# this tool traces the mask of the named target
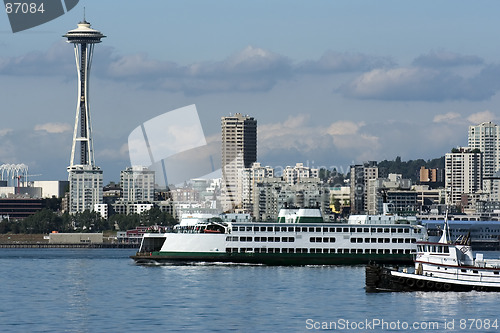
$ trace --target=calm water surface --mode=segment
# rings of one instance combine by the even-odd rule
[[[129,257],[135,250],[125,249],[0,249],[0,332],[227,332],[308,332],[323,328],[339,331],[360,332],[394,331],[447,332],[492,332],[500,330],[500,317],[498,293],[471,292],[467,293],[389,293],[367,294],[364,289],[364,268],[335,266],[307,267],[277,267],[213,264],[154,266],[137,266]],[[411,328],[403,329],[407,323]]]

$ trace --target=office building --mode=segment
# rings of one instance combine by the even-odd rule
[[[446,199],[446,204],[455,205],[461,205],[463,195],[474,194],[482,188],[482,160],[482,153],[466,147],[460,147],[445,155],[445,177]]]

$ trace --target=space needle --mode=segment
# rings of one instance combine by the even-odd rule
[[[70,213],[81,212],[88,210],[92,211],[96,208],[95,204],[102,204],[102,187],[103,177],[102,170],[95,165],[89,102],[89,77],[92,61],[92,57],[95,44],[100,43],[102,38],[106,37],[99,31],[91,28],[91,24],[84,19],[84,20],[78,24],[76,29],[68,31],[63,37],[66,37],[68,43],[73,43],[78,77],[78,95],[70,164],[68,168],[70,188],[69,209]],[[75,163],[75,153],[78,142],[79,144],[80,161]]]

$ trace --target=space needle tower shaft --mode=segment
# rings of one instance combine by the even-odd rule
[[[79,23],[76,29],[68,31],[63,37],[66,37],[68,43],[73,43],[78,77],[78,98],[73,138],[70,165],[70,169],[76,165],[91,166],[95,165],[93,144],[92,139],[92,128],[90,119],[89,98],[89,75],[91,67],[94,45],[101,42],[101,38],[106,37],[101,32],[91,28],[89,23],[85,19]],[[75,152],[77,145],[79,141],[80,155],[80,163],[75,163]]]

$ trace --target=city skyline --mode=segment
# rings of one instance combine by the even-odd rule
[[[87,18],[108,36],[106,44],[95,50],[91,90],[96,162],[104,171],[104,182],[119,181],[119,172],[130,165],[126,139],[133,129],[148,120],[176,108],[196,104],[205,133],[209,141],[220,137],[219,117],[234,113],[249,114],[259,120],[257,160],[264,165],[283,166],[303,162],[313,166],[336,166],[346,173],[350,165],[370,160],[433,158],[443,156],[455,146],[467,146],[467,127],[486,121],[498,122],[499,52],[494,41],[498,23],[494,14],[497,3],[490,3],[488,7],[450,2],[409,4],[389,1],[382,3],[340,1],[336,2],[243,2],[236,4],[226,1],[208,4],[198,1],[173,4],[153,1],[140,8],[126,2],[118,8],[111,4],[88,0],[81,3],[66,15],[29,31],[11,34],[6,15],[0,16],[0,30],[2,34],[0,61],[0,88],[4,110],[0,133],[3,143],[0,149],[0,163],[24,163],[30,167],[30,173],[41,174],[43,179],[65,179],[71,140],[74,105],[74,65],[61,33],[82,19],[83,5],[87,7]]]

